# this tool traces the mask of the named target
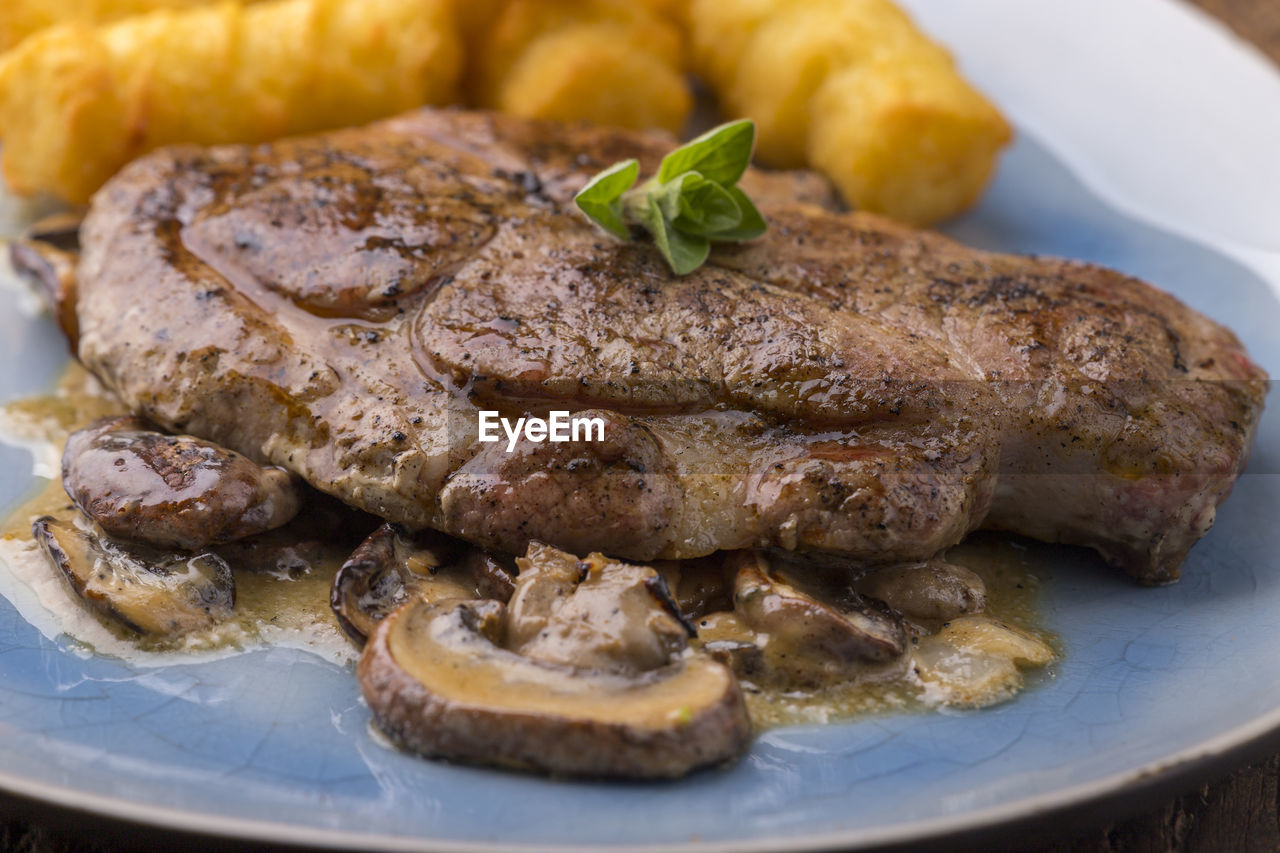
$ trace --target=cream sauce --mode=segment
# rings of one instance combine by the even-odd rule
[[[234,570],[236,586],[234,617],[208,629],[191,632],[175,641],[159,642],[142,639],[86,607],[36,546],[31,534],[31,521],[43,515],[65,515],[73,510],[60,482],[60,458],[66,435],[97,417],[123,412],[125,408],[80,366],[72,364],[52,394],[18,400],[0,408],[0,439],[33,452],[33,476],[46,481],[39,491],[0,524],[0,593],[16,606],[23,618],[51,639],[66,637],[78,653],[111,655],[145,666],[166,666],[177,661],[225,657],[268,645],[304,649],[341,665],[353,661],[359,653],[342,632],[327,603],[334,574],[349,554],[349,548],[308,541],[305,548],[279,548],[265,565],[239,566],[234,545],[219,550]]]
[[[973,691],[945,690],[919,676],[914,643],[906,661],[899,665],[888,665],[874,672],[868,671],[864,679],[812,690],[779,690],[748,685],[746,698],[750,715],[758,729],[786,725],[822,723],[858,716],[900,712],[921,712],[951,705],[971,707],[993,704],[1013,696],[1031,680],[1045,676],[1033,668],[1013,668],[998,683],[975,685]],[[976,572],[986,584],[987,604],[984,614],[1032,636],[1060,659],[1061,652],[1055,637],[1042,628],[1034,603],[1041,582],[1035,572],[1040,550],[1051,547],[1003,534],[979,533],[944,554],[947,560]],[[943,623],[918,626],[922,641],[942,627]]]
[[[68,637],[77,653],[113,655],[139,665],[160,666],[184,660],[224,657],[269,645],[304,649],[343,665],[359,655],[340,629],[328,605],[330,584],[350,548],[311,542],[293,552],[287,547],[288,527],[272,535],[278,544],[276,565],[238,566],[234,546],[219,549],[235,572],[237,589],[234,617],[208,630],[196,631],[168,644],[143,640],[86,608],[36,546],[30,532],[31,522],[40,515],[67,513],[71,508],[60,482],[60,455],[67,434],[99,416],[122,412],[124,407],[79,365],[71,365],[54,393],[13,402],[0,408],[0,441],[30,449],[34,457],[33,476],[47,480],[42,489],[0,525],[0,593],[15,605],[23,617],[49,638]],[[925,710],[949,704],[981,705],[1005,699],[1022,687],[1022,671],[1010,665],[995,689],[960,695],[919,676],[919,662],[910,654],[907,659],[864,674],[861,680],[815,690],[784,690],[745,683],[748,708],[756,728],[801,723],[819,723],[867,714]],[[1054,639],[1040,628],[1034,600],[1040,583],[1035,573],[1038,551],[1048,547],[1001,535],[981,534],[950,550],[946,558],[977,573],[987,585],[987,615],[1027,634],[1044,649],[1055,647]],[[920,625],[921,640],[943,626]]]

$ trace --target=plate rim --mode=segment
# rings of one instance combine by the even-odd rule
[[[1052,821],[1109,802],[1112,807],[1090,813],[1095,818],[1105,811],[1119,817],[1134,812],[1140,804],[1193,778],[1202,779],[1227,766],[1245,763],[1248,757],[1266,747],[1280,746],[1280,707],[1178,753],[1099,779],[973,811],[876,828],[831,831],[803,836],[644,844],[606,844],[609,853],[750,853],[880,849],[925,846],[945,840],[949,846],[1012,835],[1026,826]],[[549,844],[414,837],[363,832],[223,815],[144,803],[31,780],[0,770],[0,792],[35,801],[38,806],[125,824],[235,842],[274,843],[323,849],[363,849],[407,853],[560,853],[603,849],[599,843],[575,842]]]
[[[654,844],[609,844],[607,849],[621,853],[708,853],[712,851],[798,851],[914,846],[943,841],[956,844],[986,836],[1010,834],[1029,824],[1058,820],[1075,811],[1106,805],[1119,814],[1136,809],[1138,803],[1197,778],[1202,780],[1227,765],[1243,764],[1250,756],[1280,744],[1280,707],[1172,754],[1096,779],[971,811],[873,828],[834,830],[800,836],[744,840],[688,841]],[[529,844],[394,835],[242,817],[153,804],[29,779],[0,769],[0,792],[35,802],[36,806],[159,830],[244,842],[267,842],[330,849],[358,848],[400,851],[487,853],[514,850],[524,853],[597,849],[602,845],[585,843]],[[1107,204],[1152,227],[1186,235],[1185,230],[1127,199],[1103,192]],[[1100,188],[1066,146],[1056,145],[1050,135],[1028,128],[1089,189],[1098,193]],[[1202,235],[1196,241],[1229,257],[1242,258],[1239,248]],[[1203,26],[1221,29],[1221,21],[1196,8],[1190,8]],[[1261,275],[1275,289],[1280,289],[1280,280]],[[1246,41],[1237,40],[1240,48],[1250,47]],[[1170,7],[1187,5],[1167,2]]]

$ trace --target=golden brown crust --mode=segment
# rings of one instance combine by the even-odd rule
[[[8,188],[21,194],[46,193],[80,204],[128,161],[161,145],[179,143],[255,142],[376,119],[426,103],[455,102],[462,58],[449,0],[278,0],[254,4],[220,2],[183,9],[161,9],[98,27],[78,18],[38,32],[0,58],[0,130],[4,144],[0,160]]]

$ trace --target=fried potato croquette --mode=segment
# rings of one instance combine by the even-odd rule
[[[1001,148],[1011,139],[1011,130],[994,107],[948,68],[900,56],[875,60],[869,66],[832,75],[816,92],[811,102],[815,114],[824,116],[811,124],[809,142],[810,164],[832,178],[845,198],[858,207],[885,213],[910,224],[927,225],[942,221],[968,208],[978,199],[991,177]],[[857,111],[846,107],[857,103]]]
[[[622,127],[680,129],[694,102],[684,72],[682,33],[656,10],[660,7],[620,0],[484,0],[477,6],[459,10],[469,49],[469,99],[472,104],[528,117],[564,120],[582,119]]]
[[[175,9],[208,4],[214,0],[5,0],[0,5],[0,51],[7,50],[21,42],[24,38],[52,25],[76,21],[89,24],[110,22],[134,15],[160,9]]]
[[[688,15],[695,69],[706,78],[730,113],[755,118],[759,131],[758,156],[766,164],[786,168],[815,167],[831,177],[851,205],[926,226],[958,213],[974,202],[991,176],[1000,149],[1011,139],[1011,130],[999,112],[960,76],[949,54],[918,31],[908,16],[887,0],[742,0],[736,3],[692,0]]]
[[[0,58],[0,165],[10,188],[21,195],[47,192],[72,202],[84,202],[109,177],[132,158],[164,144],[183,142],[207,144],[263,141],[286,135],[364,123],[420,105],[455,101],[462,59],[460,43],[449,0],[271,0],[246,7],[232,2],[179,11],[158,11],[99,27],[73,23],[47,28]]]
[[[639,4],[647,8],[656,14],[679,25],[683,26],[686,20],[688,5],[688,0],[639,0]]]

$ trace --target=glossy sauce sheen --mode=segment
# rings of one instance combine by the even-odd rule
[[[342,665],[359,654],[341,632],[327,602],[334,574],[349,555],[350,548],[310,542],[288,561],[293,569],[249,569],[224,548],[219,550],[235,571],[237,592],[234,618],[209,630],[195,632],[168,644],[140,639],[84,608],[36,546],[29,530],[34,517],[66,512],[70,505],[57,474],[62,446],[68,433],[101,416],[124,411],[122,406],[78,365],[72,365],[53,394],[17,401],[0,408],[0,431],[7,442],[29,447],[36,455],[36,475],[49,479],[42,489],[8,517],[0,529],[0,589],[47,637],[69,636],[82,651],[110,655],[148,666],[230,655],[269,644],[305,649]],[[785,690],[743,683],[753,724],[761,729],[786,724],[823,722],[865,714],[924,710],[941,704],[922,687],[909,661],[892,663],[847,684],[810,690]],[[1043,640],[1048,636],[1039,627],[1034,602],[1038,581],[1034,573],[1037,550],[1048,547],[994,534],[980,534],[949,551],[947,558],[976,572],[987,585],[987,614]],[[714,639],[714,632],[704,632],[704,639]]]
[[[756,547],[832,555],[859,565],[926,560],[982,526],[1092,548],[1145,583],[1169,582],[1245,464],[1267,381],[1231,332],[1143,282],[1091,265],[983,252],[861,212],[839,214],[797,202],[798,176],[749,170],[741,183],[771,224],[759,241],[716,248],[703,268],[676,278],[650,244],[614,242],[583,222],[570,198],[598,169],[633,155],[649,171],[672,146],[670,138],[484,113],[423,110],[368,127],[260,146],[166,149],[134,162],[105,187],[83,225],[76,302],[81,358],[125,403],[167,429],[199,435],[255,460],[285,466],[321,490],[389,521],[437,529],[494,550],[519,554],[533,540],[643,563]],[[606,418],[605,439],[573,445],[521,442],[514,451],[476,441],[477,411],[530,402]]]
[[[746,686],[746,700],[751,719],[758,728],[826,722],[858,716],[908,711],[923,712],[947,704],[926,690],[912,672],[910,658],[904,667],[899,661],[884,665],[880,673],[869,672],[866,679],[814,690],[784,690]],[[979,533],[947,552],[947,560],[978,573],[986,585],[987,601],[986,614],[1050,644],[1059,660],[1063,654],[1056,638],[1043,629],[1035,604],[1040,581],[1035,572],[1039,553],[1053,546],[996,533]],[[1024,669],[1017,691],[1053,675],[1050,669]]]
[[[144,665],[162,665],[183,658],[221,657],[269,644],[306,649],[337,663],[351,662],[359,653],[343,635],[328,605],[329,587],[338,568],[350,553],[348,548],[312,542],[294,552],[281,549],[288,565],[247,570],[238,565],[233,545],[218,549],[235,571],[236,599],[233,618],[209,630],[197,631],[169,643],[144,640],[84,608],[33,541],[30,523],[39,516],[64,514],[71,505],[58,476],[58,462],[66,436],[99,416],[124,412],[124,408],[78,365],[71,365],[53,394],[19,400],[0,408],[0,431],[11,442],[30,447],[37,457],[36,475],[49,478],[39,492],[19,507],[0,525],[0,560],[8,571],[0,573],[0,589],[45,636],[67,635],[85,651],[111,655]]]

